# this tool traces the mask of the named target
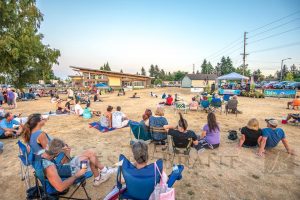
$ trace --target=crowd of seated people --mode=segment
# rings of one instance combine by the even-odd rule
[[[4,131],[4,137],[8,137],[13,133],[22,134],[24,136],[24,140],[29,146],[34,153],[42,158],[45,174],[52,186],[58,191],[63,191],[73,184],[75,180],[83,175],[87,171],[91,171],[94,176],[94,185],[97,186],[108,180],[112,173],[116,173],[116,170],[102,165],[98,159],[95,152],[91,150],[85,151],[78,156],[71,158],[71,148],[60,139],[53,138],[42,130],[47,120],[42,115],[38,114],[30,115],[27,122],[17,130],[9,127],[14,125],[13,115],[6,113],[4,119],[0,122],[0,126]],[[220,125],[217,121],[216,116],[212,111],[207,114],[207,121],[200,131],[201,135],[197,135],[193,130],[188,129],[188,123],[180,112],[178,123],[174,126],[168,124],[168,120],[164,116],[164,111],[162,107],[158,107],[153,116],[150,109],[147,109],[143,115],[143,122],[148,131],[150,127],[160,127],[166,129],[166,134],[153,132],[153,139],[160,141],[166,140],[168,135],[172,136],[174,141],[179,144],[184,140],[191,139],[193,147],[200,153],[205,149],[217,149],[220,145]],[[241,129],[241,137],[238,143],[238,147],[253,148],[258,148],[258,155],[263,156],[266,149],[276,147],[281,140],[289,154],[294,153],[288,144],[284,131],[278,127],[278,121],[274,119],[267,119],[267,128],[260,129],[258,120],[254,118],[249,120],[246,126]],[[117,106],[114,112],[112,106],[108,106],[106,111],[100,121],[102,126],[110,128],[121,128],[127,126],[129,121],[127,116],[121,111],[121,107]],[[134,165],[138,170],[148,165],[148,145],[142,142],[137,142],[132,145],[132,152],[135,160]],[[66,165],[68,174],[60,174],[56,164],[52,161],[62,152],[65,154],[64,158],[61,162]],[[92,117],[94,111],[90,108],[90,104],[87,104],[85,109],[81,109],[80,100],[76,100],[75,110],[75,114],[83,117],[86,109]],[[70,97],[64,107],[61,100],[57,102],[57,109],[63,112],[70,112],[71,108]],[[288,120],[293,119],[298,120],[300,114],[288,114]],[[222,102],[221,98],[215,94],[210,102]],[[227,103],[238,104],[237,97],[233,96]],[[79,162],[85,160],[88,164],[86,168],[80,168]],[[199,104],[193,96],[190,106],[194,107]],[[171,97],[172,101],[171,106],[174,100],[170,94],[164,104],[168,105],[168,98]],[[207,96],[202,96],[201,101],[208,101]],[[63,181],[61,177],[69,177]],[[1,132],[0,128],[0,138],[2,138]]]

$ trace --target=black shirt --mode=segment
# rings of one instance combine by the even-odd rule
[[[189,141],[189,140],[187,139],[192,138],[193,141],[196,141],[197,139],[196,133],[190,130],[189,130],[185,133],[178,131],[180,130],[173,129],[169,129],[168,134],[172,136],[176,147],[180,148],[184,148],[188,146],[187,145]]]
[[[241,133],[245,135],[245,138],[244,145],[249,146],[257,146],[258,143],[257,142],[258,138],[262,135],[262,130],[260,129],[256,131],[256,130],[249,129],[248,127],[244,127],[241,129]]]

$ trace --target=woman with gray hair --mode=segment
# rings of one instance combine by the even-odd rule
[[[148,161],[149,156],[148,155],[148,147],[146,143],[141,141],[137,141],[139,142],[135,142],[132,146],[132,151],[134,158],[136,162],[134,164],[138,170],[146,166]]]
[[[57,166],[53,161],[56,156],[60,153],[64,151],[64,149],[69,148],[62,140],[55,138],[49,143],[46,149],[41,150],[38,154],[42,157],[42,164],[44,169],[45,175],[49,181],[52,186],[59,192],[63,191],[73,184],[75,180],[85,174],[86,170],[91,170],[94,176],[94,181],[93,185],[98,186],[102,183],[106,181],[110,178],[111,174],[115,172],[115,170],[102,165],[99,161],[97,157],[95,152],[91,150],[86,150],[80,155],[75,157],[67,164],[60,166],[65,170],[59,170],[60,173],[58,173]],[[61,177],[65,178],[70,177],[67,179],[62,181]]]

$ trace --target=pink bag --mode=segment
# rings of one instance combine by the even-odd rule
[[[168,181],[163,177],[167,177],[165,173],[163,172],[161,173],[155,162],[154,164],[155,178],[155,186],[154,190],[151,195],[149,199],[150,200],[175,200],[175,189],[173,188],[169,188],[166,182]],[[160,174],[161,180],[159,184],[156,184],[156,168]]]

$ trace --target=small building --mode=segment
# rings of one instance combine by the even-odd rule
[[[187,74],[182,80],[181,87],[184,88],[198,88],[205,87],[208,85],[212,85],[210,84],[216,83],[217,75],[215,74],[205,74],[198,73],[194,74]]]
[[[150,86],[151,84],[151,78],[147,76],[133,74],[117,72],[101,70],[86,68],[71,66],[70,67],[79,75],[72,76],[68,76],[71,78],[73,87],[90,87],[94,85],[99,83],[103,83],[113,88],[116,88],[127,87],[127,86],[135,88],[145,88]]]

